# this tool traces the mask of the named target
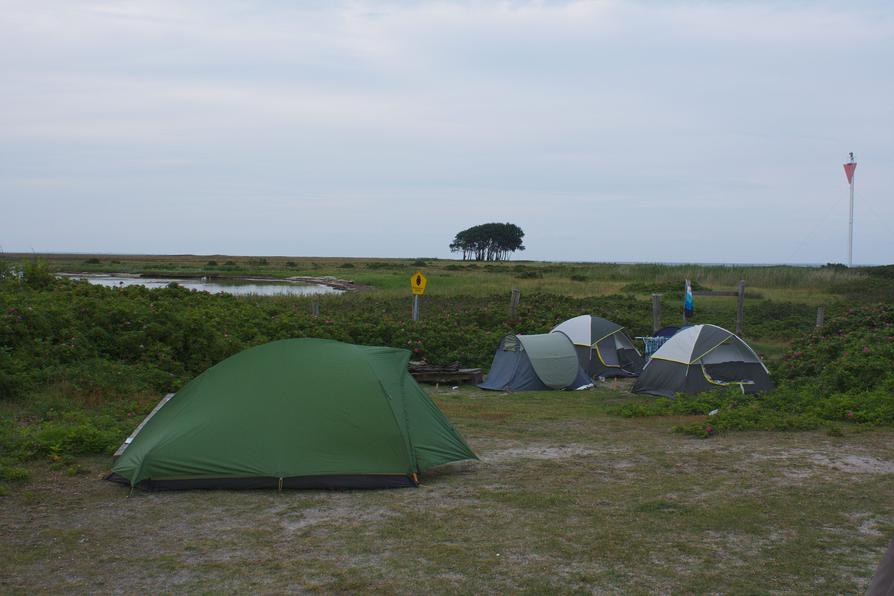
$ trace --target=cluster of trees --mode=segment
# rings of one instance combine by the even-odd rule
[[[494,261],[507,260],[512,252],[525,250],[523,243],[524,231],[515,224],[507,223],[487,223],[471,227],[458,233],[450,245],[451,252],[462,252],[463,260]]]

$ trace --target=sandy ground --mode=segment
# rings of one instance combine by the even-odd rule
[[[106,457],[82,460],[89,472],[72,478],[36,463],[29,484],[17,485],[0,502],[0,592],[181,592],[185,591],[264,592],[417,592],[760,593],[862,593],[894,529],[894,431],[883,430],[832,438],[821,433],[736,433],[703,441],[668,432],[668,420],[629,420],[603,416],[514,420],[511,416],[488,430],[474,417],[456,422],[482,461],[453,464],[428,474],[420,488],[377,491],[194,491],[159,493],[134,492],[100,479],[110,462]]]

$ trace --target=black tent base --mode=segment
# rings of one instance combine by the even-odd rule
[[[283,479],[273,477],[168,479],[146,479],[138,483],[136,487],[151,491],[203,489],[318,489],[339,490],[396,488],[413,487],[419,485],[412,476],[396,475],[356,474],[358,475],[331,475],[288,477]],[[105,480],[130,486],[130,480],[112,472]]]

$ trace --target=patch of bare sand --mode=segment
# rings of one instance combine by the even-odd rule
[[[854,474],[890,474],[894,473],[894,462],[889,461],[870,456],[864,456],[848,454],[833,454],[829,455],[821,453],[815,453],[811,455],[811,459],[815,464],[835,469],[844,472]]]
[[[316,527],[333,525],[342,527],[358,525],[365,525],[385,522],[397,514],[393,511],[384,507],[366,505],[360,508],[353,499],[337,498],[345,495],[332,495],[336,498],[328,504],[279,515],[274,512],[272,517],[278,521],[283,530],[288,533],[302,532]]]
[[[610,461],[609,456],[615,457],[620,454],[630,453],[631,449],[626,446],[590,443],[586,444],[573,443],[563,444],[537,443],[523,443],[516,441],[503,441],[481,447],[479,455],[483,463],[506,463],[521,460],[556,460],[571,459],[581,457],[599,457],[605,461],[615,464],[620,462]]]

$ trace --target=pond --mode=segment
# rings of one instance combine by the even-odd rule
[[[139,277],[126,275],[78,274],[62,274],[63,277],[75,280],[83,279],[91,283],[108,287],[125,287],[135,285],[141,285],[150,288],[162,288],[172,283],[176,283],[184,288],[212,293],[225,293],[235,295],[251,295],[272,296],[328,294],[340,294],[344,291],[319,284],[309,284],[305,283],[251,280],[230,280],[198,278],[165,278]]]

